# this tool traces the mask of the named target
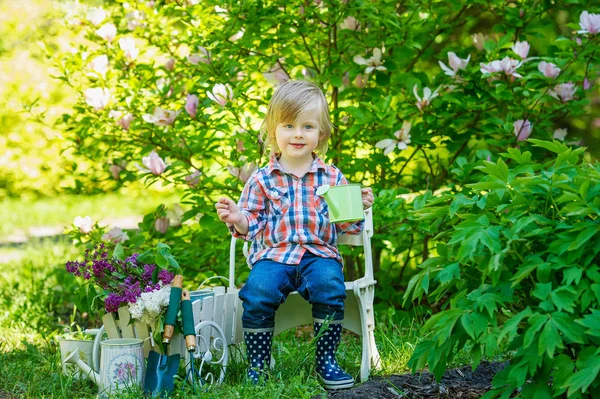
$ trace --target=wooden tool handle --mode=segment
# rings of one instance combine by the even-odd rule
[[[183,280],[183,276],[181,275],[175,275],[171,283],[172,288],[173,287],[182,288]]]
[[[190,294],[188,290],[182,290],[181,300],[183,323],[183,327],[185,338],[186,346],[187,350],[191,352],[196,350],[196,337],[194,328],[193,313],[191,304],[190,300],[191,298]]]

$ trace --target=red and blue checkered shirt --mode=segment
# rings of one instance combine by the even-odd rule
[[[248,264],[251,265],[260,260],[267,259],[290,265],[297,265],[307,250],[316,255],[327,258],[335,258],[343,262],[336,245],[338,234],[359,234],[363,227],[363,221],[355,223],[348,222],[331,224],[329,220],[327,204],[321,196],[316,195],[317,188],[326,184],[331,186],[349,184],[341,171],[334,166],[325,164],[320,158],[315,156],[309,171],[301,178],[283,171],[276,156],[272,156],[268,165],[257,170],[248,180],[241,195],[238,205],[248,221],[249,227],[247,235],[242,235],[231,225],[230,230],[234,237],[253,242],[249,251]]]

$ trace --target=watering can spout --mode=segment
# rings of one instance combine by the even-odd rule
[[[100,378],[99,374],[93,370],[84,362],[80,359],[79,352],[77,348],[67,356],[63,362],[77,365],[88,378],[97,385],[99,384]]]

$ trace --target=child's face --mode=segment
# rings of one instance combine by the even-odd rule
[[[283,121],[277,125],[275,134],[276,142],[281,152],[281,156],[285,161],[300,162],[312,159],[312,154],[319,145],[320,127],[318,122],[319,113],[316,109],[303,112],[298,116],[297,121]]]

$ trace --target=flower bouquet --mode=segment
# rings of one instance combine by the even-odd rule
[[[103,302],[105,312],[114,313],[122,306],[128,306],[132,318],[151,326],[155,326],[168,307],[171,285],[174,275],[180,268],[174,257],[170,253],[170,246],[160,243],[155,247],[141,254],[136,253],[126,256],[124,249],[120,243],[115,246],[113,253],[109,255],[110,249],[103,243],[97,243],[85,250],[84,261],[67,261],[66,266],[67,271],[82,278],[87,282],[76,290],[75,304],[81,311],[92,312],[100,309],[99,303]]]

